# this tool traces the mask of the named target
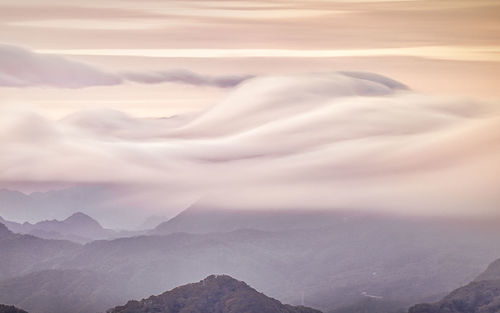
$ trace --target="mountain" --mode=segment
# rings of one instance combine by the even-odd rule
[[[105,273],[110,272],[127,279],[130,292],[140,297],[145,294],[158,294],[166,289],[198,280],[212,273],[226,273],[240,278],[265,293],[286,303],[299,304],[303,295],[305,304],[327,311],[353,304],[365,294],[378,296],[387,301],[399,302],[406,306],[423,301],[438,300],[449,290],[474,278],[479,270],[487,265],[487,261],[500,254],[497,233],[484,233],[480,230],[457,227],[440,221],[432,223],[426,220],[367,216],[349,216],[341,217],[331,218],[330,226],[307,229],[292,229],[280,231],[267,231],[244,229],[227,232],[198,234],[180,233],[158,236],[144,236],[89,243],[72,259],[63,264],[67,268],[91,269]],[[276,229],[281,227],[275,219]]]
[[[485,281],[473,282],[454,291],[437,303],[429,304],[418,304],[409,309],[409,313],[496,313],[500,312],[500,280],[483,280]]]
[[[56,220],[47,220],[32,224],[27,222],[22,224],[8,221],[0,217],[0,222],[3,222],[12,231],[25,234],[30,234],[40,238],[49,239],[69,240],[80,243],[84,243],[101,239],[108,239],[118,235],[115,231],[103,228],[98,222],[89,216],[80,212],[74,213],[74,214],[62,221]]]
[[[0,302],[14,304],[30,311],[37,312],[21,305],[30,298],[34,307],[38,304],[42,307],[51,302],[63,304],[66,312],[76,312],[84,305],[74,299],[87,299],[86,313],[94,313],[122,303],[127,299],[140,299],[202,278],[214,273],[224,273],[240,279],[268,295],[284,303],[297,304],[302,303],[328,312],[356,304],[364,297],[375,297],[385,303],[400,303],[404,308],[416,303],[439,300],[449,291],[474,279],[490,260],[500,255],[497,232],[490,232],[445,220],[425,219],[338,213],[307,218],[298,228],[290,228],[291,220],[299,220],[296,216],[281,219],[279,214],[256,211],[254,221],[261,221],[266,228],[275,225],[275,231],[250,229],[226,230],[231,228],[221,224],[220,232],[198,233],[172,233],[165,235],[150,235],[95,241],[83,245],[73,244],[66,241],[46,240],[27,235],[14,234],[4,229],[6,239],[0,241],[0,281],[6,298],[0,298]],[[71,271],[67,279],[58,281],[61,272]],[[228,222],[239,219],[226,212]],[[99,288],[107,285],[101,278],[113,283],[111,287]],[[48,249],[55,244],[72,246]],[[37,281],[36,288],[30,288],[31,281]],[[185,220],[186,225],[197,225],[192,221]],[[49,287],[61,284],[60,290]]]
[[[52,220],[54,221],[43,221],[35,224],[34,226],[41,229],[54,230],[63,230],[63,232],[70,231],[77,233],[82,232],[98,232],[103,230],[102,226],[98,222],[82,212],[78,212],[73,214],[69,217],[62,221]]]
[[[0,223],[0,240],[5,239],[12,238],[10,237],[14,236],[14,233],[8,229],[5,225]]]
[[[36,210],[37,201],[29,196],[25,194],[18,191],[9,190],[5,189],[0,189],[0,211],[4,216],[21,220],[28,220],[33,214]]]
[[[341,223],[349,216],[356,215],[351,213],[349,215],[337,212],[314,210],[264,210],[238,209],[235,215],[235,210],[205,207],[199,204],[195,204],[169,220],[160,224],[149,233],[155,235],[164,235],[178,232],[197,233],[229,232],[241,229],[252,229],[266,231],[278,231],[298,229],[310,229],[331,226],[337,223]]]
[[[123,289],[117,288],[124,282],[114,280],[110,275],[89,270],[46,270],[35,272],[6,280],[0,282],[0,302],[12,304],[31,312],[42,313],[90,313],[101,312],[106,309],[130,299],[130,295],[126,293]]]
[[[495,280],[500,279],[500,259],[497,259],[497,260],[493,262],[488,266],[486,270],[477,277],[476,277],[474,281],[491,280]]]
[[[106,312],[111,313],[146,313],[150,312],[165,313],[182,313],[180,312],[201,313],[321,313],[321,312],[308,307],[284,305],[276,299],[270,298],[252,288],[245,283],[234,279],[226,275],[212,275],[199,282],[182,286],[157,296],[152,296],[146,299],[139,301],[129,301],[126,305],[117,307]]]
[[[498,277],[500,260],[499,258],[489,266],[487,270],[480,275],[472,282],[463,287],[459,288],[455,290],[438,302],[430,304],[425,303],[416,305],[409,309],[409,313],[496,313],[500,312],[500,278]]]
[[[32,222],[46,219],[50,220],[68,216],[75,212],[83,211],[102,220],[116,224],[123,219],[119,216],[108,212],[133,212],[135,205],[119,200],[130,192],[127,190],[122,190],[118,187],[101,184],[84,184],[62,189],[52,190],[44,192],[35,192],[27,194],[18,191],[5,189],[0,189],[0,215],[7,220],[12,221],[28,221]],[[130,216],[126,215],[123,220],[131,220]]]
[[[27,313],[26,311],[19,309],[13,306],[9,306],[0,304],[0,313]]]
[[[165,222],[169,220],[170,219],[165,216],[161,215],[152,215],[145,219],[143,222],[139,227],[140,230],[150,230],[157,227],[160,224]]]
[[[64,220],[60,221],[56,220],[46,221],[42,221],[32,225],[32,229],[30,233],[39,235],[45,238],[45,236],[51,236],[50,233],[60,234],[62,238],[74,239],[74,241],[87,242],[95,240],[111,238],[112,236],[116,235],[114,231],[108,229],[104,229],[98,222],[89,216],[81,212],[77,212]]]
[[[48,240],[39,238],[29,235],[16,234],[7,229],[6,225],[0,224],[0,280],[5,279],[43,269],[51,268],[56,266],[66,257],[73,254],[81,245],[67,241],[57,240]]]
[[[28,229],[31,229],[31,224],[29,223],[25,223],[23,224],[5,220],[5,219],[0,216],[0,223],[5,225],[8,229],[15,233],[26,233],[27,228]]]

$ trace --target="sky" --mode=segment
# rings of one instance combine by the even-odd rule
[[[439,94],[447,94],[486,98],[498,98],[500,94],[496,80],[500,62],[500,45],[497,39],[500,35],[500,6],[496,0],[381,1],[208,1],[106,0],[102,1],[4,0],[0,4],[0,37],[4,43],[22,47],[36,51],[63,55],[111,70],[156,70],[185,69],[203,74],[220,75],[274,74],[332,70],[357,70],[375,72],[403,81],[414,89]],[[20,89],[5,89],[2,93],[3,101],[28,102],[41,108],[53,117],[61,117],[83,106],[82,102],[93,102],[86,107],[106,106],[126,111],[138,116],[169,115],[184,111],[193,111],[211,104],[225,94],[224,90],[208,88],[193,90],[187,86],[164,84],[160,86],[122,86],[118,88],[97,88],[91,91],[75,90],[71,92],[48,89],[32,89],[29,94]]]
[[[247,1],[71,0],[3,0],[0,4],[0,139],[4,152],[0,158],[0,187],[30,192],[84,184],[108,184],[126,187],[132,202],[145,209],[131,213],[121,223],[152,214],[171,214],[202,198],[218,206],[286,207],[293,206],[366,208],[402,213],[443,215],[500,214],[498,193],[499,147],[500,2],[492,0],[322,1]]]

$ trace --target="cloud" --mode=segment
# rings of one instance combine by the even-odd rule
[[[10,45],[0,44],[0,87],[42,87],[46,86],[60,88],[81,88],[95,86],[103,86],[120,85],[127,81],[136,83],[149,84],[166,83],[166,82],[187,84],[197,86],[210,86],[222,88],[228,88],[233,87],[246,80],[252,78],[252,75],[230,76],[214,76],[202,75],[185,70],[153,71],[137,71],[119,72],[105,71],[91,65],[48,54],[38,54],[26,49]]]
[[[252,78],[252,75],[230,76],[217,76],[201,75],[185,70],[172,70],[170,71],[140,72],[124,72],[121,76],[125,79],[138,83],[151,84],[170,82],[177,83],[181,83],[199,86],[212,86],[224,88],[233,87],[248,79]]]
[[[188,203],[201,198],[217,206],[264,208],[274,207],[347,208],[396,212],[400,214],[498,214],[498,161],[500,157],[500,113],[496,104],[456,98],[428,96],[412,91],[396,81],[372,73],[343,72],[261,77],[243,82],[224,99],[199,114],[161,119],[138,119],[116,111],[79,112],[58,121],[50,121],[31,112],[18,112],[5,108],[0,116],[0,139],[3,145],[0,160],[0,183],[25,182],[35,183],[106,184],[127,186],[127,197],[134,197],[142,208],[164,210],[169,203]]]
[[[122,84],[122,79],[116,75],[104,72],[85,64],[68,60],[57,56],[37,54],[25,49],[10,45],[0,44],[0,86],[15,87],[48,86],[67,88],[79,88],[92,86],[111,85]]]

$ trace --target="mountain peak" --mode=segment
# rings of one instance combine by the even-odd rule
[[[97,221],[88,215],[81,212],[76,212],[67,218],[62,222],[65,224],[79,226],[91,226],[97,228],[102,228],[98,221]]]
[[[85,220],[89,220],[96,221],[88,215],[84,213],[80,212],[76,212],[64,220],[67,221]]]
[[[228,275],[218,275],[214,274],[209,276],[202,280],[198,283],[192,284],[194,285],[198,284],[205,288],[210,289],[214,288],[221,289],[235,290],[239,288],[244,289],[250,289],[254,291],[251,287],[244,282],[239,280],[235,279]]]
[[[214,282],[218,282],[222,283],[223,282],[228,282],[244,284],[245,286],[249,286],[247,285],[243,281],[239,281],[235,279],[228,275],[223,274],[221,275],[214,274],[212,275],[211,275],[202,280],[201,283]]]
[[[108,311],[108,313],[144,313],[148,312],[169,313],[191,312],[218,313],[319,313],[321,312],[310,308],[285,305],[275,299],[268,297],[252,288],[244,282],[235,279],[227,275],[211,275],[197,283],[181,286],[157,296],[152,296],[147,299],[139,301],[129,301],[126,305],[117,307]]]

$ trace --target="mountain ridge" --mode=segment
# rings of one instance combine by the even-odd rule
[[[164,235],[179,232],[202,234],[218,232],[229,232],[241,229],[252,229],[264,231],[278,231],[319,228],[341,223],[348,219],[368,214],[347,213],[342,211],[316,210],[292,209],[281,210],[277,209],[264,210],[238,209],[237,211],[225,208],[207,207],[199,203],[196,203],[176,215],[170,219],[158,225],[147,233],[153,235]]]
[[[25,234],[18,234],[11,231],[4,225],[0,223],[0,281],[20,275],[55,266],[65,257],[76,251],[81,246],[73,242],[62,240],[45,239]]]
[[[19,223],[5,220],[4,218],[0,217],[0,223],[4,224],[12,231],[16,233],[26,234],[30,234],[40,238],[49,239],[67,240],[79,243],[86,243],[94,240],[111,238],[117,235],[117,232],[102,227],[99,222],[88,215],[81,212],[77,212],[62,220],[55,219],[51,220],[43,220],[33,224],[28,222],[23,223]]]

